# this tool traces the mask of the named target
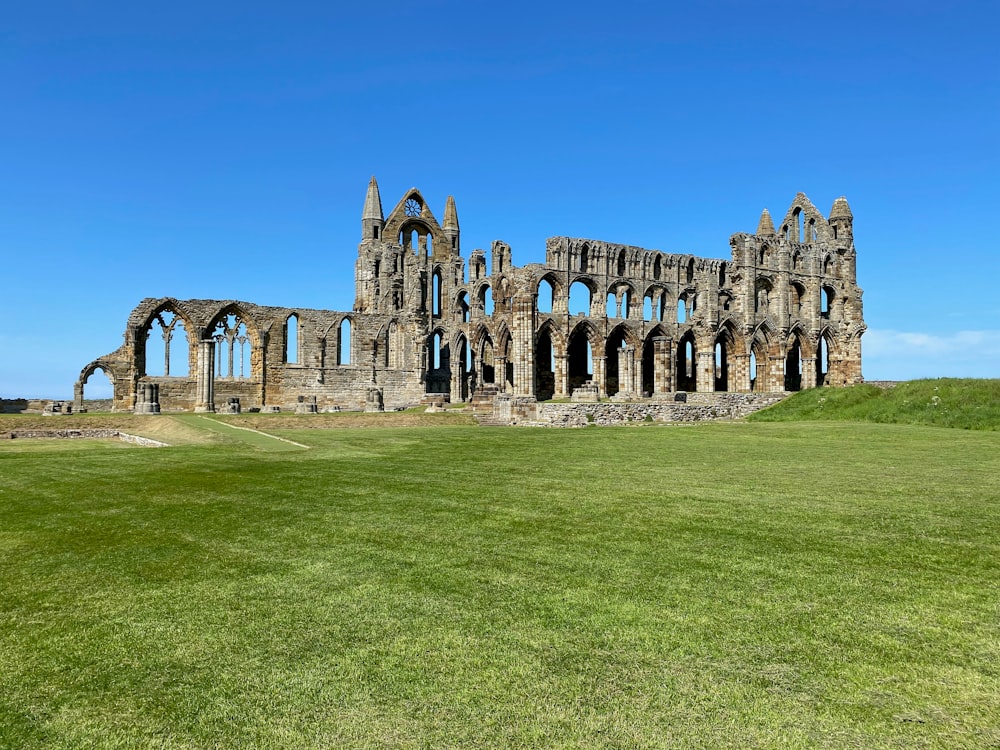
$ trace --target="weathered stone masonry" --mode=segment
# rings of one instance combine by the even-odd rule
[[[115,411],[215,410],[238,399],[242,409],[293,409],[305,402],[320,410],[396,408],[428,401],[489,401],[496,393],[541,400],[588,396],[628,401],[681,391],[778,392],[861,382],[862,292],[857,285],[851,211],[845,198],[837,198],[827,219],[799,192],[777,228],[765,209],[756,232],[731,235],[729,260],[701,258],[591,240],[555,236],[547,241],[545,263],[514,266],[509,245],[495,240],[488,255],[477,248],[466,261],[460,254],[460,231],[455,201],[448,197],[440,224],[417,189],[410,189],[385,218],[376,181],[372,177],[365,200],[355,272],[356,298],[352,312],[262,306],[236,300],[145,299],[131,312],[120,348],[86,365],[75,387],[76,408],[82,407],[85,382],[101,368],[113,382]]]

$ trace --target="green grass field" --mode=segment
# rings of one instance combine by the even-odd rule
[[[309,449],[189,418],[156,417],[157,431],[183,438],[179,447],[146,450],[113,442],[12,441],[0,447],[0,748],[845,748],[1000,748],[1000,433],[920,426],[826,422],[745,423],[566,430],[440,426],[294,429],[258,427]]]

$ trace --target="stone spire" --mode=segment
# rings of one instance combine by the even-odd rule
[[[841,196],[834,201],[829,217],[830,219],[837,218],[854,218],[845,196]]]
[[[833,230],[835,239],[844,240],[851,240],[853,236],[853,216],[846,198],[842,196],[836,199],[832,206],[828,222]]]
[[[447,196],[442,228],[450,243],[450,253],[454,254],[458,254],[460,233],[456,205],[453,196]]]
[[[381,239],[381,234],[384,224],[384,218],[380,196],[376,178],[372,176],[368,186],[362,218],[362,240],[375,239]]]
[[[456,205],[453,196],[448,196],[446,202],[442,228],[458,230],[459,228]]]
[[[765,208],[762,212],[759,222],[756,234],[759,236],[776,236],[776,231],[773,222],[768,210]]]

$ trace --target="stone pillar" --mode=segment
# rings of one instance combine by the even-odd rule
[[[785,356],[780,355],[768,355],[767,381],[761,389],[764,392],[784,392]]]
[[[569,397],[568,368],[568,356],[565,354],[555,354],[555,385],[553,398],[562,399]]]
[[[815,356],[811,358],[802,357],[800,361],[802,373],[800,389],[813,388],[817,386],[816,360]]]
[[[635,349],[631,346],[628,346],[618,349],[618,362],[619,384],[618,390],[619,394],[626,394],[633,395],[637,393],[635,382]]]
[[[728,361],[730,380],[734,385],[735,391],[750,391],[750,379],[756,375],[750,372],[750,358],[748,354],[731,356]]]
[[[507,382],[506,377],[507,363],[508,361],[506,357],[497,357],[495,360],[495,382],[499,388],[499,392],[503,393],[507,391]]]
[[[597,383],[599,391],[599,397],[603,398],[607,397],[606,382],[606,356],[592,356],[594,372],[594,381]]]
[[[653,342],[654,351],[653,356],[654,384],[654,394],[669,392],[671,388],[672,378],[671,379],[672,370],[671,339],[664,337],[654,337]]]
[[[74,385],[74,395],[73,408],[74,412],[79,413],[84,411],[83,401],[84,389],[83,382],[77,381]]]
[[[535,396],[534,335],[534,316],[535,300],[533,295],[521,295],[514,298],[512,304],[512,357],[514,364],[514,396]]]
[[[197,360],[196,389],[195,412],[214,412],[215,343],[213,339],[207,339],[199,342]]]
[[[460,366],[451,366],[450,389],[450,403],[458,403],[464,400],[462,397],[463,383],[463,372]],[[458,360],[453,360],[455,365],[459,365]]]
[[[715,390],[715,357],[713,348],[705,351],[700,347],[696,354],[697,363],[696,382],[696,391],[701,392],[711,392]]]

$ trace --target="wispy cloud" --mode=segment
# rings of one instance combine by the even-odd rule
[[[928,377],[1000,377],[1000,330],[970,330],[951,333],[930,333],[872,329],[863,337],[863,371],[867,380],[903,380]]]

